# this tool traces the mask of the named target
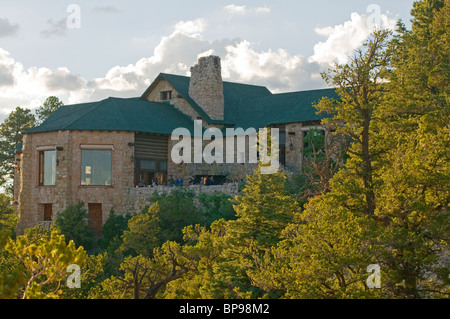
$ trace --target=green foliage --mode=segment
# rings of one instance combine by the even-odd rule
[[[59,98],[55,96],[49,96],[44,102],[42,106],[41,106],[36,110],[37,124],[41,124],[43,122],[55,111],[60,107],[63,106],[63,102],[59,100]]]
[[[9,234],[10,232],[6,230],[0,230],[0,299],[10,299],[18,297],[18,292],[26,282],[27,278],[25,273],[25,269],[20,263],[18,259],[13,256],[5,250],[5,246],[10,239]]]
[[[125,216],[120,215],[116,215],[113,209],[111,209],[109,217],[103,225],[101,231],[102,235],[101,239],[98,240],[98,244],[101,249],[113,252],[119,248],[122,242],[121,237],[128,226],[128,221],[132,216],[129,214]]]
[[[14,111],[13,110],[0,126],[0,185],[5,186],[6,183],[10,183],[14,176],[14,151],[22,142],[22,133],[27,130],[33,128],[35,124],[35,118],[30,110],[17,107]],[[12,186],[8,184],[8,189],[12,195]]]
[[[367,289],[366,282],[368,275],[366,271],[367,266],[374,263],[371,246],[364,244],[367,237],[374,236],[372,222],[367,216],[356,215],[344,208],[339,206],[339,201],[330,193],[311,200],[297,222],[289,225],[283,232],[284,240],[265,255],[255,268],[250,271],[250,276],[255,284],[271,294],[277,294],[285,298],[302,299],[355,298],[375,298],[379,292]]]
[[[412,11],[413,19],[412,31],[408,31],[400,24],[398,30],[398,36],[392,44],[395,58],[387,95],[382,108],[385,120],[379,123],[377,129],[380,135],[392,149],[385,156],[386,165],[382,167],[380,177],[380,187],[377,195],[379,199],[376,214],[384,219],[386,226],[379,240],[383,248],[379,253],[379,258],[385,267],[389,289],[385,289],[388,295],[404,298],[449,297],[448,265],[439,261],[448,243],[450,228],[450,216],[448,210],[450,199],[450,146],[449,125],[450,121],[449,92],[449,72],[450,32],[449,28],[450,6],[449,1],[421,1],[415,3]]]
[[[200,193],[197,198],[202,207],[201,211],[205,220],[204,224],[209,225],[213,222],[217,220],[222,219],[228,220],[235,219],[236,215],[233,206],[232,197],[223,193],[217,192],[213,194]]]
[[[262,174],[259,167],[253,174],[247,177],[247,183],[241,195],[236,197],[234,208],[236,212],[236,219],[226,221],[222,219],[214,222],[209,229],[199,225],[187,227],[184,231],[186,244],[184,248],[185,254],[195,261],[195,267],[196,271],[190,272],[183,277],[169,284],[166,293],[167,298],[253,298],[262,296],[261,290],[253,285],[248,273],[257,263],[262,256],[282,239],[281,235],[283,230],[293,219],[299,208],[295,200],[286,193],[284,184],[286,180],[285,174],[279,171],[274,174]]]
[[[20,265],[24,268],[27,275],[27,280],[22,298],[57,298],[55,292],[44,293],[42,290],[45,286],[65,279],[67,275],[66,271],[68,266],[72,264],[84,265],[86,257],[86,253],[82,247],[76,248],[74,242],[70,241],[67,245],[64,236],[55,231],[45,235],[41,233],[39,237],[36,237],[36,232],[40,233],[40,229],[33,229],[24,235],[17,237],[16,241],[10,239],[5,247],[6,251],[12,255],[20,261]]]
[[[286,188],[289,193],[297,199],[299,203],[303,206],[307,203],[308,199],[330,191],[330,180],[343,165],[346,159],[345,152],[348,145],[347,141],[341,134],[335,133],[333,134],[329,126],[324,125],[324,130],[310,129],[307,134],[303,139],[303,143],[304,147],[301,152],[303,157],[302,168],[302,173],[289,177],[286,183]]]
[[[49,286],[48,291],[58,291],[58,299],[85,299],[89,295],[90,291],[99,285],[107,276],[104,270],[108,262],[108,257],[107,253],[103,253],[96,255],[87,255],[85,261],[80,267],[80,280],[81,288],[70,288],[64,283],[61,285],[57,283]],[[70,274],[66,274],[67,277]]]
[[[160,231],[159,236],[158,236],[162,242],[171,241],[182,242],[182,229],[189,225],[199,223],[203,224],[205,222],[204,218],[198,209],[195,203],[195,193],[191,190],[187,188],[176,188],[169,194],[155,194],[150,198],[150,202],[154,203],[158,202],[158,212],[153,214],[158,214]]]
[[[162,246],[155,249],[151,257],[139,255],[134,257],[130,255],[124,259],[120,266],[120,274],[117,276],[112,276],[102,282],[90,292],[90,298],[95,298],[100,299],[104,298],[109,299],[154,299],[163,291],[167,284],[179,278],[191,270],[191,261],[185,257],[182,251],[182,246],[174,242],[166,242]]]
[[[74,241],[77,246],[83,246],[87,251],[93,249],[94,241],[93,231],[92,227],[88,223],[88,215],[87,210],[82,207],[84,207],[84,203],[80,201],[77,204],[68,206],[63,212],[58,213],[56,218],[54,222],[54,227],[61,231],[64,235],[67,241]]]
[[[14,230],[16,226],[18,220],[17,219],[17,215],[15,209],[11,204],[11,200],[7,195],[3,194],[0,193],[0,231],[4,230],[8,231],[12,234],[14,234]]]
[[[162,237],[160,217],[161,213],[159,202],[157,202],[149,208],[148,211],[135,215],[128,220],[128,228],[124,232],[122,237],[124,249],[131,250],[133,253],[139,255],[150,256],[153,254],[153,250],[164,242]]]
[[[354,182],[358,183],[362,182],[361,207],[366,214],[373,216],[375,208],[375,198],[374,189],[376,185],[376,174],[380,159],[385,150],[383,140],[377,140],[372,131],[378,116],[379,107],[386,92],[386,88],[383,84],[390,72],[390,63],[392,56],[392,50],[389,44],[390,32],[386,30],[375,30],[368,40],[363,44],[362,48],[356,50],[349,64],[342,65],[336,64],[335,67],[322,75],[327,84],[334,87],[339,95],[339,101],[326,98],[322,99],[316,106],[319,111],[331,114],[331,118],[323,120],[325,124],[334,129],[336,133],[351,140],[351,145],[348,150],[349,156],[346,165],[346,169],[352,172],[356,180]]]

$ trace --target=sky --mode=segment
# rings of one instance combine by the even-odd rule
[[[349,57],[369,36],[374,27],[393,28],[399,18],[409,27],[414,0],[317,0],[313,1],[295,0],[247,0],[217,1],[193,0],[189,1],[97,0],[86,1],[26,0],[8,1],[0,0],[0,122],[18,106],[35,110],[51,95],[57,96],[65,105],[96,101],[109,97],[139,97],[161,72],[190,76],[190,66],[195,65],[199,57],[211,54],[221,56],[223,80],[266,86],[274,93],[324,88],[326,85],[320,75],[335,63],[346,63]]]

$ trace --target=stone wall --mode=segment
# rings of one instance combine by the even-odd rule
[[[304,134],[302,130],[303,126],[302,123],[294,123],[286,125],[286,165],[287,169],[293,171],[291,172],[300,173],[302,168],[302,164],[303,156],[301,152],[303,148],[303,140]],[[292,144],[292,149],[290,148]]]
[[[44,223],[44,204],[52,204],[53,220],[58,213],[79,201],[84,202],[86,210],[89,204],[102,204],[102,221],[106,221],[112,207],[117,212],[133,212],[140,211],[147,203],[148,198],[155,192],[171,192],[173,188],[163,186],[148,188],[134,188],[134,147],[130,146],[136,138],[133,132],[65,131],[29,134],[24,135],[22,153],[15,156],[20,162],[20,174],[16,172],[16,196],[18,204],[19,223],[16,230],[19,235],[24,229]],[[108,145],[112,150],[112,174],[111,186],[89,186],[81,184],[81,145]],[[169,158],[168,173],[185,181],[192,175],[227,175],[231,179],[241,180],[247,174],[251,174],[256,165],[224,164],[186,164],[176,165]],[[57,163],[55,185],[49,186],[39,186],[39,147],[55,147]],[[190,186],[197,193],[203,192],[210,193],[218,191],[232,195],[237,193],[238,185],[234,183],[226,185],[202,186]],[[169,157],[172,144],[176,141],[169,141]]]
[[[149,198],[154,194],[169,194],[178,187],[160,186],[154,187],[123,187],[123,200],[122,211],[115,210],[116,213],[124,214],[129,213],[135,213],[139,212],[149,204]],[[223,185],[202,186],[204,185],[184,186],[195,193],[197,195],[202,193],[209,194],[213,194],[216,192],[220,192],[228,195],[233,196],[238,194],[239,183],[231,183]]]
[[[28,134],[24,135],[21,162],[21,171],[18,177],[18,196],[17,194],[19,223],[16,231],[20,234],[24,229],[35,226],[43,221],[43,204],[52,204],[53,218],[70,205],[75,204],[79,201],[83,201],[86,205],[90,203],[102,204],[102,219],[106,220],[112,207],[120,209],[122,204],[123,187],[133,185],[134,169],[133,148],[127,145],[134,142],[134,132],[105,132],[73,131],[59,131],[46,133]],[[81,145],[110,145],[112,149],[112,178],[110,186],[91,186],[81,185]],[[57,146],[56,154],[57,164],[55,186],[39,186],[39,153],[38,148],[44,146]]]
[[[221,73],[221,67],[220,58],[216,56],[209,56],[207,57],[203,57],[198,60],[198,64],[191,68],[191,74],[189,90],[189,95],[213,120],[224,120],[224,106],[223,83]]]

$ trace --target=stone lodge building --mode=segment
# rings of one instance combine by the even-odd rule
[[[15,172],[14,199],[18,206],[19,221],[17,232],[22,233],[24,229],[40,224],[48,225],[58,212],[79,201],[85,202],[94,230],[99,231],[109,215],[111,208],[117,213],[137,212],[139,207],[143,208],[152,188],[147,187],[155,182],[166,185],[172,182],[172,178],[186,181],[192,176],[198,180],[204,176],[214,176],[217,184],[243,179],[257,166],[248,162],[248,152],[235,151],[235,163],[175,163],[172,159],[172,150],[180,140],[172,140],[172,132],[179,127],[194,133],[195,121],[201,121],[203,129],[218,128],[224,133],[224,142],[227,128],[258,129],[268,127],[279,128],[280,162],[287,171],[301,172],[303,138],[310,128],[319,126],[322,116],[318,115],[313,105],[323,97],[338,98],[334,89],[327,89],[278,94],[272,94],[266,87],[222,81],[220,57],[210,56],[200,58],[197,65],[191,68],[191,77],[161,73],[139,98],[109,98],[96,102],[62,106],[41,125],[24,133],[22,148],[15,153],[17,168]],[[211,188],[221,190],[219,185]],[[183,149],[176,150],[182,153]]]

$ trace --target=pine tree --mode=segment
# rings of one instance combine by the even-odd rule
[[[35,124],[35,118],[30,110],[17,107],[14,111],[13,110],[0,126],[0,185],[3,186],[11,182],[14,176],[14,152],[17,147],[19,147],[22,142],[22,133],[27,130],[33,128]],[[12,194],[12,189],[9,185],[8,189]]]
[[[376,214],[388,221],[380,239],[385,249],[381,251],[379,257],[386,272],[389,285],[388,294],[405,298],[442,297],[449,297],[449,276],[448,265],[439,261],[448,253],[447,247],[450,231],[450,216],[448,211],[450,200],[450,110],[449,103],[450,83],[449,68],[450,34],[449,24],[450,16],[450,1],[436,1],[428,0],[415,3],[412,12],[413,17],[412,31],[407,31],[401,23],[398,29],[399,34],[393,45],[395,51],[393,63],[394,70],[388,86],[389,91],[383,104],[383,116],[385,120],[380,123],[379,134],[392,150],[385,155],[386,164],[383,168],[380,177],[382,185],[378,190],[379,203]]]

